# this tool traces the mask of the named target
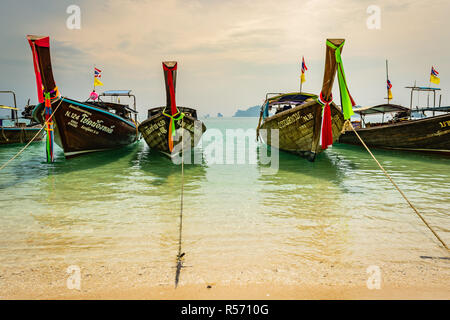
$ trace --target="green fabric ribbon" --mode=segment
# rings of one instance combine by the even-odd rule
[[[162,114],[170,118],[171,118],[172,128],[173,128],[172,132],[172,136],[174,136],[176,135],[175,130],[175,121],[181,120],[185,115],[183,112],[179,112],[179,111],[174,115],[170,115],[166,113],[163,110]],[[181,114],[176,118],[174,117],[178,114]]]
[[[47,132],[46,147],[47,162],[49,163],[53,162],[52,155],[52,132],[49,130],[53,129],[51,125],[47,123],[46,125],[47,127],[45,128]],[[49,112],[47,109],[47,103],[50,103],[50,93],[48,92],[44,92],[44,94],[45,102],[44,100],[45,113]]]
[[[345,120],[349,119],[354,113],[352,107],[352,103],[348,89],[341,56],[341,49],[345,42],[345,41],[338,47],[333,44],[327,40],[326,44],[331,48],[335,49],[335,55],[337,66],[338,80],[340,91],[341,103]]]

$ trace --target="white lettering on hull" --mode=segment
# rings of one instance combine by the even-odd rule
[[[77,107],[70,105],[69,108],[78,111],[83,112],[80,114],[69,110],[64,113],[66,118],[71,119],[67,123],[67,125],[77,128],[79,127],[83,130],[90,133],[98,135],[101,131],[108,134],[112,134],[114,130],[115,126],[113,125],[109,127],[103,124],[104,120],[95,120],[95,121],[91,119],[92,113],[89,112]]]
[[[145,128],[144,133],[145,136],[149,136],[155,131],[160,131],[156,133],[159,137],[163,136],[167,134],[166,123],[165,119],[162,119],[152,124],[150,124]],[[193,133],[194,131],[194,127],[193,123],[189,123],[185,121],[183,122],[182,121],[182,119],[176,121],[176,123],[180,128],[182,123],[185,125],[182,127]]]
[[[279,120],[277,125],[279,129],[282,129],[300,120],[302,120],[304,124],[305,123],[313,119],[313,116],[311,112],[307,114],[302,116],[300,111],[298,111],[291,115],[280,121]]]

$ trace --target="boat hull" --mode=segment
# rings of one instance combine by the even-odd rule
[[[41,126],[34,126],[32,127],[22,127],[24,128],[16,127],[0,127],[0,145],[12,144],[23,143],[28,143],[36,136],[33,142],[43,141],[45,135],[45,131],[41,130]]]
[[[106,110],[101,109],[91,105],[65,98],[63,100],[56,111],[56,109],[60,101],[55,101],[52,106],[56,112],[54,113],[53,118],[55,137],[55,141],[64,151],[65,157],[68,158],[87,153],[117,148],[131,144],[138,140],[139,136],[136,125],[128,119],[116,115]],[[44,117],[44,106],[40,103],[33,112],[33,117],[42,124],[45,122]]]
[[[450,154],[450,113],[446,114],[423,119],[403,121],[398,123],[366,128],[356,129],[358,133],[367,146],[371,147],[412,151],[431,152]],[[347,130],[339,139],[340,143],[359,145],[361,144],[358,138],[352,130]]]
[[[170,118],[162,114],[163,108],[155,108],[155,110],[160,109],[161,112],[153,112],[156,114],[139,124],[138,129],[139,130],[150,149],[156,150],[166,155],[170,156],[174,155],[169,148],[168,136],[169,132]],[[182,107],[178,107],[181,112],[185,112],[185,116],[181,119],[175,121],[175,131],[181,127],[190,132],[189,133],[191,142],[189,147],[193,148],[197,145],[202,135],[206,130],[206,126],[199,120],[187,113],[192,109],[186,108],[186,112]],[[175,137],[173,143],[173,151],[179,150],[178,145],[181,141],[181,139]],[[151,113],[152,109],[148,111]]]
[[[322,106],[315,101],[311,101],[267,118],[259,129],[266,129],[266,135],[261,135],[264,142],[271,146],[287,152],[294,153],[307,158],[312,161],[314,160],[316,155],[323,151],[320,145],[320,139],[322,112]],[[342,130],[344,122],[343,116],[339,108],[333,103],[330,105],[331,109],[332,125],[333,141],[338,140]],[[271,130],[279,129],[279,145],[274,145],[271,140]]]

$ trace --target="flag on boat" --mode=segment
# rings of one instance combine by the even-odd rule
[[[392,85],[389,79],[387,81],[388,99],[392,99],[392,93],[391,91]]]
[[[103,72],[99,69],[95,67],[94,68],[94,88],[95,90],[95,86],[103,86],[103,84],[99,79],[101,76],[101,72]]]
[[[94,79],[94,86],[103,86],[103,84],[96,76]]]
[[[430,82],[435,84],[439,84],[440,82],[439,73],[434,67],[433,65],[432,67],[430,77]]]
[[[101,77],[101,72],[103,72],[99,69],[94,67],[94,77],[99,78]]]
[[[306,66],[305,62],[304,57],[302,57],[301,72],[301,83],[304,83],[306,81],[305,78],[305,71],[309,70],[308,69]]]

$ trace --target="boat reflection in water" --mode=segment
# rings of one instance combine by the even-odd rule
[[[160,186],[166,184],[173,185],[174,189],[179,189],[181,180],[181,164],[177,163],[174,163],[174,158],[170,158],[160,153],[154,153],[147,145],[139,153],[134,161],[134,165],[142,172],[148,172],[151,178],[148,180],[151,184]],[[206,172],[206,164],[203,158],[203,150],[199,148],[194,148],[183,154],[185,182],[189,189],[190,182],[196,181],[201,182],[205,176]],[[194,159],[200,159],[201,163],[194,163]],[[181,156],[177,159],[181,161]]]
[[[262,215],[272,222],[273,233],[279,232],[281,236],[278,240],[284,247],[284,255],[289,255],[291,265],[302,263],[306,264],[331,259],[336,261],[343,260],[349,238],[349,223],[350,218],[345,201],[345,191],[341,186],[345,174],[345,170],[350,164],[331,152],[332,148],[328,150],[313,162],[298,163],[298,156],[292,154],[279,152],[279,171],[270,170],[270,165],[261,163],[260,160],[267,151],[266,146],[262,145],[257,148],[258,158],[258,165],[260,173],[257,183],[260,187],[259,193],[261,197],[259,209]]]

